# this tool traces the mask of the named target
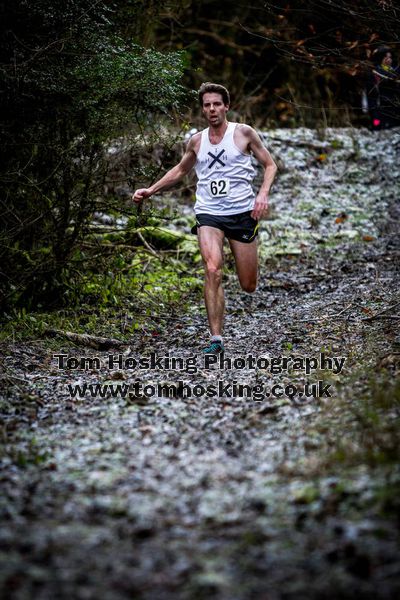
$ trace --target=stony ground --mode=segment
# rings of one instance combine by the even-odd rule
[[[260,286],[252,298],[240,293],[227,256],[226,358],[233,364],[206,365],[199,351],[207,335],[204,309],[194,302],[191,311],[151,324],[152,335],[136,334],[123,349],[100,351],[44,340],[2,343],[2,416],[0,586],[3,597],[21,599],[189,599],[216,598],[220,600],[330,598],[392,599],[400,596],[399,507],[400,480],[399,459],[400,347],[398,286],[400,245],[398,239],[398,161],[400,138],[398,132],[358,133],[348,130],[317,132],[270,132],[268,145],[280,163],[281,175],[275,188],[272,211],[261,236]],[[88,384],[111,385],[105,396],[71,397],[67,385]],[[99,358],[87,368],[60,368],[55,353],[78,359]],[[165,362],[134,369],[126,362],[153,354]],[[177,385],[172,398],[159,397],[157,383]],[[321,398],[297,394],[320,380]],[[234,383],[250,386],[240,396],[233,393]],[[126,368],[108,368],[109,354]],[[321,364],[321,354],[338,362]],[[121,386],[129,384],[130,394],[123,397]],[[207,390],[223,385],[214,396]],[[138,386],[148,384],[146,397]]]

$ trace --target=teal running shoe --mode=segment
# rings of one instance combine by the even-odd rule
[[[223,353],[224,351],[224,346],[222,342],[223,341],[216,340],[212,340],[208,346],[201,351],[205,354],[216,354]]]

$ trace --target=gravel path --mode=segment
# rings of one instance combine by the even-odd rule
[[[399,383],[400,347],[398,278],[400,246],[396,230],[399,213],[396,187],[399,134],[390,132],[356,134],[351,130],[328,131],[323,141],[313,131],[271,132],[271,148],[280,161],[282,174],[275,188],[272,218],[264,227],[259,289],[251,298],[240,292],[228,264],[227,283],[226,357],[233,364],[207,365],[199,352],[207,333],[204,309],[196,304],[191,312],[165,324],[153,339],[137,336],[120,351],[97,352],[60,343],[57,351],[44,340],[1,345],[5,389],[1,399],[2,427],[0,565],[0,589],[4,597],[19,599],[184,599],[259,600],[339,598],[390,599],[400,595],[399,510]],[[112,385],[104,397],[71,397],[68,385]],[[99,358],[90,369],[59,368],[55,353],[80,360]],[[134,369],[128,365],[153,353],[161,362]],[[297,394],[320,381],[321,398]],[[157,384],[176,386],[171,398],[160,397]],[[124,363],[125,368],[108,368],[109,356]]]

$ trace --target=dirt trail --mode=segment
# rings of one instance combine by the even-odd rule
[[[400,135],[389,131],[373,134],[331,130],[323,141],[309,131],[277,132],[271,146],[280,159],[282,175],[276,187],[273,213],[264,230],[259,290],[251,298],[239,292],[233,273],[227,273],[226,359],[232,359],[232,368],[206,365],[199,351],[208,331],[202,307],[167,324],[151,339],[137,337],[122,351],[94,352],[60,343],[57,353],[77,358],[99,357],[100,369],[61,369],[44,341],[2,345],[2,358],[7,378],[16,388],[0,400],[3,417],[1,475],[0,588],[6,598],[126,599],[217,598],[223,600],[307,598],[396,598],[400,593],[399,508],[399,387],[397,377],[400,361],[399,302],[398,279],[400,246],[397,231],[399,211],[395,164]],[[86,384],[136,385],[129,397],[70,397],[67,385]],[[132,370],[125,361],[153,354],[164,361]],[[174,398],[158,397],[157,383],[176,384]],[[320,380],[320,399],[296,394]],[[234,397],[234,383],[251,386],[252,397]],[[322,356],[344,362],[316,364]],[[331,191],[330,203],[315,190]],[[138,384],[151,386],[145,398]],[[165,360],[178,358],[175,370]],[[214,397],[206,391],[222,385]],[[276,397],[266,395],[275,384]],[[120,359],[126,368],[115,368]]]

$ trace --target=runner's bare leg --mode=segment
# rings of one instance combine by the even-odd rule
[[[223,249],[224,233],[217,228],[206,226],[202,226],[198,228],[198,240],[205,270],[205,276],[204,295],[211,335],[222,335],[225,304],[224,293],[222,285]]]
[[[230,239],[229,242],[235,261],[238,278],[241,286],[243,290],[249,293],[254,292],[257,286],[258,265],[257,246],[257,241],[256,239],[249,243],[245,243]]]

